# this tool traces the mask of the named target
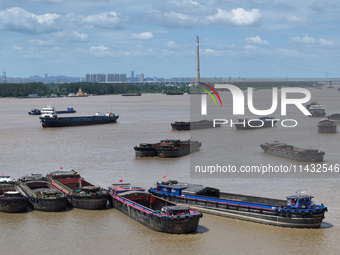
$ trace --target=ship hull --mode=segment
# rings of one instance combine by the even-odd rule
[[[62,211],[66,209],[67,207],[67,201],[66,197],[58,199],[48,199],[36,198],[30,197],[29,199],[29,203],[32,208],[32,209],[41,211],[52,212]]]
[[[298,213],[289,213],[285,214],[282,212],[259,209],[260,208],[245,207],[241,207],[236,204],[232,205],[226,203],[209,201],[209,197],[198,196],[194,199],[172,196],[166,196],[166,200],[180,204],[187,205],[198,210],[202,212],[225,217],[254,222],[264,224],[276,226],[296,228],[319,228],[324,218],[324,211],[317,213],[310,214],[306,213],[307,214],[302,215]],[[157,195],[155,193],[151,191],[152,194]],[[265,198],[261,198],[262,200]],[[283,203],[286,201],[282,201]]]
[[[158,156],[158,153],[156,147],[152,148],[143,148],[135,147],[134,150],[135,148],[135,153],[136,157],[151,157]]]
[[[194,152],[199,151],[200,147],[201,146],[189,146],[187,147],[181,148],[177,148],[171,149],[173,148],[168,149],[166,148],[162,148],[158,150],[158,156],[162,158],[171,158],[184,156]]]
[[[74,195],[69,195],[68,197],[68,201],[71,206],[75,208],[83,209],[88,210],[96,210],[105,208],[107,204],[107,195],[97,196],[89,197]]]
[[[114,208],[140,223],[141,224],[153,230],[161,232],[173,234],[177,234],[192,233],[197,231],[199,221],[200,217],[199,216],[182,218],[162,217],[157,216],[151,213],[147,213],[140,210],[126,203],[117,200],[112,196],[110,196],[110,203]]]
[[[208,120],[206,121],[188,122],[179,122],[171,123],[172,129],[172,130],[179,131],[195,130],[204,129],[214,128],[214,124],[213,121],[208,121]],[[222,125],[220,124],[215,124],[215,127],[219,127]]]
[[[94,125],[103,124],[116,123],[119,116],[110,117],[102,116],[96,117],[98,116],[89,116],[91,117],[85,116],[87,117],[66,117],[46,118],[40,117],[41,123],[42,123],[42,127],[46,128],[47,127],[66,127],[75,126]]]
[[[321,133],[336,133],[337,131],[337,127],[335,126],[331,126],[327,127],[318,127],[318,132]]]
[[[28,205],[28,198],[26,197],[17,197],[15,198],[0,198],[0,212],[13,213],[18,213],[27,211]]]

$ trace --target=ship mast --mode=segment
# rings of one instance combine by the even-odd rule
[[[195,86],[197,86],[199,84],[200,80],[200,72],[199,57],[199,38],[197,35],[196,46],[196,71]]]

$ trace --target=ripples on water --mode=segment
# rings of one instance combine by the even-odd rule
[[[175,159],[135,159],[133,147],[142,142],[155,142],[165,138],[171,138],[205,140],[206,131],[176,132],[171,130],[170,122],[189,119],[190,95],[168,96],[157,94],[138,97],[102,96],[83,98],[21,99],[0,98],[0,160],[0,173],[17,178],[30,173],[46,173],[60,168],[76,170],[92,183],[106,187],[121,180],[142,186],[147,189],[166,174],[172,179],[204,184],[217,187],[224,191],[278,198],[283,198],[299,189],[311,191],[315,197],[315,202],[327,205],[329,210],[321,229],[293,229],[276,227],[219,217],[206,214],[201,220],[197,233],[185,235],[171,235],[152,231],[121,213],[112,209],[93,211],[74,209],[65,212],[51,213],[35,211],[19,214],[1,214],[0,221],[1,234],[0,239],[2,250],[9,254],[155,254],[261,254],[294,252],[296,254],[333,254],[340,250],[339,211],[339,178],[326,179],[224,178],[206,178],[190,179],[190,158],[202,158],[213,155],[213,148],[203,142],[202,150],[189,156]],[[91,115],[98,111],[111,111],[121,116],[117,124],[49,129],[42,129],[37,116],[30,116],[26,113],[33,108],[41,108],[49,103],[60,110],[72,107],[78,111],[75,115]],[[301,132],[301,138],[293,141],[297,144],[307,144],[307,139],[316,139],[321,146],[327,149],[325,158],[338,163],[340,133],[320,137],[316,128],[317,119],[305,118],[311,136],[306,135],[303,127],[295,132]],[[238,159],[240,151],[244,152],[244,143],[240,143],[240,139],[252,140],[257,143],[268,141],[268,133],[261,130],[255,134],[250,132],[242,133],[230,128],[228,140],[233,149],[228,151],[228,158],[232,161]],[[311,90],[313,99],[324,104],[328,112],[340,112],[338,92],[334,90]],[[258,149],[255,154],[248,150],[248,156],[256,161],[258,157],[268,158]],[[276,135],[283,139],[288,137],[277,126],[274,131],[279,131]],[[227,152],[217,152],[216,160]],[[276,162],[283,160],[270,157]],[[221,134],[225,133],[227,129],[221,129]]]

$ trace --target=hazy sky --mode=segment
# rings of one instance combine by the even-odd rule
[[[196,35],[200,36],[200,51],[201,77],[340,77],[340,7],[339,0],[293,0],[203,0],[60,0],[0,0],[0,71],[6,71],[8,77],[26,77],[34,75],[64,75],[82,77],[87,73],[126,73],[128,77],[133,70],[135,74],[144,73],[145,77],[194,77],[196,64]]]

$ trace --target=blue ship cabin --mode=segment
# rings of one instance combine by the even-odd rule
[[[313,196],[305,195],[293,195],[295,196],[291,196],[287,197],[287,206],[291,208],[307,208],[312,205],[313,202],[312,201]]]
[[[161,208],[161,213],[165,214],[166,215],[182,215],[190,213],[190,207],[186,206],[165,206]]]

